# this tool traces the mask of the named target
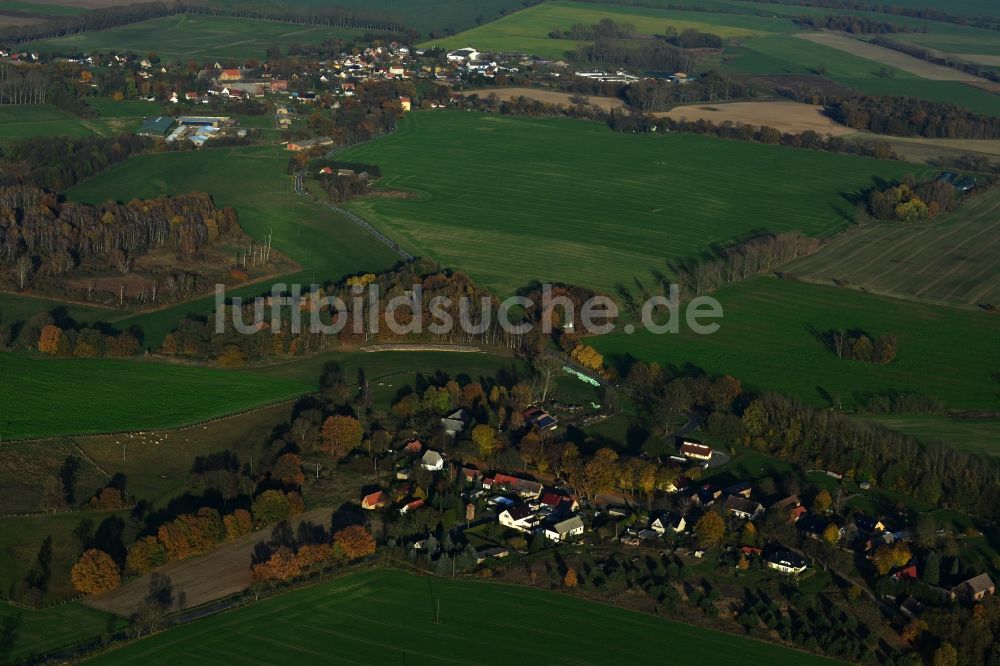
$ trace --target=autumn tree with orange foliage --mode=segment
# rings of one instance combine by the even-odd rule
[[[337,415],[326,418],[324,422],[321,433],[321,438],[324,451],[331,455],[335,461],[339,461],[354,449],[360,446],[363,434],[363,429],[360,422],[351,416]]]
[[[575,569],[569,568],[566,573],[563,579],[563,583],[565,587],[569,588],[573,588],[577,587],[578,583],[578,578]]]
[[[167,553],[162,543],[155,536],[147,536],[138,540],[129,548],[126,561],[126,568],[128,572],[145,573],[167,562]]]
[[[301,487],[304,483],[305,478],[302,469],[302,465],[300,457],[293,453],[285,453],[276,460],[271,470],[272,478],[276,479],[287,486],[292,486]]]
[[[301,566],[293,551],[285,545],[275,551],[267,561],[254,564],[251,568],[251,577],[254,582],[277,581],[284,581],[289,580],[301,574]]]
[[[95,594],[113,589],[119,586],[121,581],[120,573],[117,565],[111,557],[103,551],[96,549],[90,549],[83,553],[78,563],[71,568],[71,580],[76,590],[84,594]]]
[[[230,542],[250,533],[253,528],[253,522],[251,514],[244,509],[236,509],[232,514],[228,514],[222,518],[225,530],[225,539]]]
[[[60,340],[64,334],[61,329],[53,324],[47,324],[41,330],[38,343],[38,348],[39,352],[54,355],[58,353]]]
[[[371,533],[364,526],[356,525],[339,530],[334,536],[334,547],[342,552],[347,558],[352,560],[374,554],[376,550],[375,540]]]

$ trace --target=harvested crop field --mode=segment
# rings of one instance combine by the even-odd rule
[[[818,253],[788,266],[787,271],[800,279],[823,283],[833,283],[874,293],[940,304],[973,307],[983,304],[1000,304],[1000,190],[995,190],[969,198],[957,210],[924,224],[879,223],[845,233],[833,239]]]
[[[840,124],[823,114],[823,106],[780,101],[778,102],[739,102],[707,105],[701,104],[680,106],[665,112],[654,114],[660,117],[667,117],[677,120],[686,119],[690,121],[703,120],[719,123],[728,121],[750,125],[773,127],[783,132],[799,133],[809,130],[824,134],[839,136],[856,132],[857,131]]]
[[[572,105],[571,98],[575,96],[570,93],[526,87],[512,87],[508,88],[491,88],[464,91],[465,96],[476,95],[487,97],[491,94],[495,94],[498,98],[504,101],[521,96],[548,104]],[[593,96],[584,96],[590,105],[598,107],[607,111],[624,108],[625,104],[622,100],[613,97]]]
[[[984,79],[958,70],[928,62],[903,53],[840,34],[827,32],[798,34],[799,38],[835,49],[888,66],[894,67],[925,79],[943,81],[984,81]]]

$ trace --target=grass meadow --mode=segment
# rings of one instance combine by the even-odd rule
[[[989,456],[1000,458],[1000,418],[956,418],[945,415],[931,414],[914,415],[864,416],[859,418],[877,423],[891,429],[906,433],[926,442],[944,442],[958,449]]]
[[[752,663],[776,666],[835,663],[823,658],[758,641],[670,621],[556,593],[504,585],[421,577],[389,569],[356,574],[272,598],[240,609],[200,620],[106,653],[88,662],[96,664],[169,664],[181,659],[209,662],[258,661],[273,663],[390,663],[427,664],[445,661],[497,664],[538,661],[539,645],[545,646],[546,662],[558,664],[607,663],[657,664]],[[497,649],[499,635],[518,636]],[[440,607],[438,623],[434,612]]]
[[[801,279],[838,285],[870,292],[942,304],[975,307],[986,304],[1000,305],[1000,190],[994,188],[984,193],[971,196],[955,211],[922,224],[875,223],[846,232],[833,240],[818,253],[789,265],[785,270]]]
[[[785,17],[762,17],[745,14],[721,14],[693,11],[671,10],[645,6],[639,7],[609,4],[582,3],[569,0],[552,0],[452,36],[429,40],[424,46],[455,48],[471,45],[481,50],[531,53],[543,57],[562,58],[568,50],[576,48],[582,42],[547,37],[554,29],[565,30],[576,24],[594,24],[605,18],[634,25],[638,34],[663,34],[669,25],[680,31],[691,28],[728,37],[747,37],[758,34],[791,32],[795,25]]]
[[[753,390],[777,390],[814,405],[828,406],[839,398],[846,409],[866,402],[867,393],[892,392],[915,392],[940,398],[952,409],[996,409],[1000,400],[1000,319],[992,314],[901,301],[845,289],[761,277],[720,290],[713,295],[723,306],[724,316],[716,333],[702,336],[688,331],[682,321],[680,334],[656,335],[643,330],[631,335],[619,333],[589,339],[614,364],[630,356],[681,368],[692,366],[711,373],[730,373]],[[837,358],[812,333],[857,328],[875,335],[891,333],[899,337],[897,360],[884,366]]]
[[[341,159],[379,164],[385,176],[382,187],[410,190],[418,198],[374,198],[353,201],[350,206],[412,252],[437,259],[445,265],[470,273],[478,282],[505,295],[532,281],[561,281],[615,293],[619,284],[634,290],[636,280],[651,286],[653,271],[669,272],[667,263],[761,231],[797,231],[822,237],[840,230],[853,214],[851,194],[870,187],[875,177],[893,178],[916,168],[912,165],[683,134],[644,136],[616,133],[597,123],[565,119],[524,119],[474,113],[422,112],[408,115],[395,135],[345,152]]]
[[[247,19],[179,14],[93,32],[83,33],[29,43],[32,49],[62,54],[96,51],[131,51],[137,53],[156,52],[163,60],[174,61],[221,59],[230,60],[263,59],[269,46],[286,47],[291,44],[318,44],[328,39],[360,37],[363,31]]]
[[[81,137],[91,135],[91,131],[81,120],[51,105],[44,104],[18,106],[4,105],[0,107],[0,142],[37,137],[49,137],[58,136]]]
[[[237,371],[134,360],[100,359],[38,359],[18,354],[0,354],[0,374],[6,378],[0,391],[0,427],[6,437],[37,437],[68,433],[86,433],[177,426],[250,408],[265,402],[289,398],[314,390],[318,376],[310,382],[272,377],[264,381],[252,372],[244,370]]]
[[[31,654],[56,649],[98,636],[112,629],[121,627],[124,623],[121,619],[107,613],[92,609],[77,603],[66,603],[39,610],[24,609],[0,602],[0,620],[12,615],[21,615],[21,620],[16,643],[10,655],[11,659],[16,660],[29,657]]]

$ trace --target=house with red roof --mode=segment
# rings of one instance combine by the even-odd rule
[[[362,499],[361,506],[363,509],[370,510],[375,510],[383,508],[389,504],[390,500],[388,496],[385,492],[380,490],[369,494]]]
[[[239,69],[236,68],[222,69],[218,77],[218,81],[238,81],[242,80],[242,74]]]
[[[900,570],[893,574],[893,578],[898,582],[909,581],[918,581],[918,573],[916,564],[912,564]]]

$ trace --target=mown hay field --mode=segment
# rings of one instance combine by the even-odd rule
[[[954,211],[927,222],[909,225],[898,223],[877,223],[842,233],[816,254],[791,264],[786,270],[801,279],[838,285],[892,296],[941,304],[974,307],[991,304],[1000,309],[1000,189],[994,188],[986,193],[970,196]]]

